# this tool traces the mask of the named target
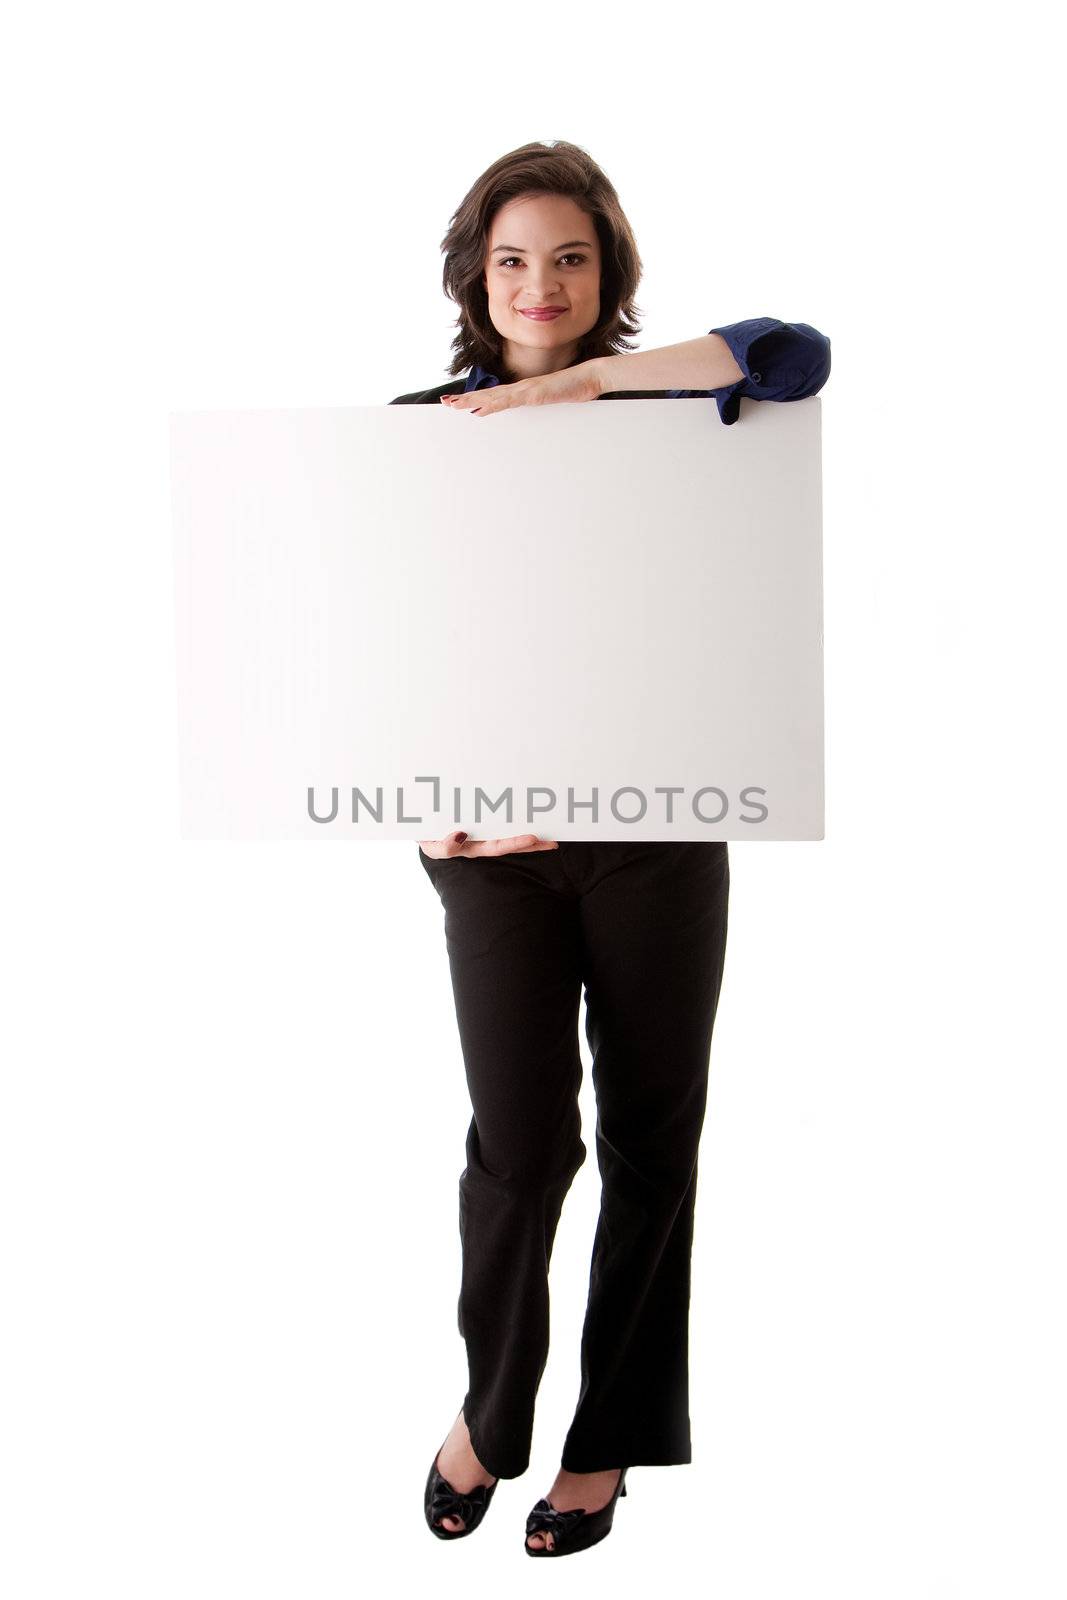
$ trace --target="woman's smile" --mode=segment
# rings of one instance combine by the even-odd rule
[[[533,320],[544,321],[550,321],[565,313],[567,307],[535,307],[531,308],[521,308],[519,313]]]

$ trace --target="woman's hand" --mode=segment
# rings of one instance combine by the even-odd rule
[[[597,400],[603,389],[601,370],[595,359],[562,370],[465,393],[441,396],[441,402],[456,411],[467,411],[483,416],[516,406]]]
[[[430,857],[439,858],[461,855],[470,857],[479,856],[497,856],[513,853],[528,853],[559,848],[556,841],[544,840],[533,834],[525,834],[513,837],[468,842],[468,836],[465,832],[457,830],[440,840],[418,841],[424,854]]]

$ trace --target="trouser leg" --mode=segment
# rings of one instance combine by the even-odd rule
[[[589,1295],[582,1338],[580,1396],[560,1459],[567,1470],[585,1472],[632,1464],[677,1464],[691,1461],[688,1379],[688,1317],[698,1148],[707,1098],[710,1049],[726,945],[729,868],[726,842],[588,847],[588,880],[581,898],[588,1035],[598,1110],[595,1147],[602,1180],[601,1209],[593,1245]]]
[[[445,930],[464,1065],[473,1111],[466,1142],[466,1163],[459,1181],[462,1269],[457,1321],[468,1351],[469,1385],[463,1408],[476,1456],[495,1477],[518,1477],[529,1464],[535,1401],[549,1349],[549,1262],[564,1198],[587,1153],[580,1134],[578,1021],[581,985],[578,903],[551,852],[496,858],[422,859],[445,908]]]

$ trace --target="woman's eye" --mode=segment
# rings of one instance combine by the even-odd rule
[[[562,261],[572,261],[578,264],[585,263],[586,257],[579,253],[569,253],[558,259]],[[511,271],[511,263],[515,262],[522,263],[519,257],[510,257],[502,259],[499,265]]]

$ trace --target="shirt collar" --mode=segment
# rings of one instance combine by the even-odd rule
[[[466,379],[464,392],[468,393],[483,388],[497,386],[501,380],[494,374],[476,364],[471,367]]]

